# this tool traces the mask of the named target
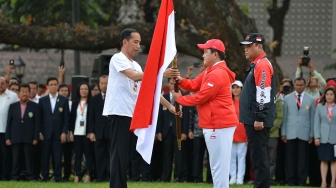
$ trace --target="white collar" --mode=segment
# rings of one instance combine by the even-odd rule
[[[49,98],[51,99],[56,99],[58,96],[58,91],[55,96],[55,98],[53,98],[51,94],[49,92]]]

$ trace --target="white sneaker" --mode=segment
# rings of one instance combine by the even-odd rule
[[[243,185],[243,183],[244,183],[242,179],[237,179],[237,180],[236,184],[239,185]]]
[[[229,182],[230,185],[236,184],[236,179],[235,178],[231,178]]]

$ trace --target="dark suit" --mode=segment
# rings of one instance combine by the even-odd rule
[[[93,144],[86,136],[88,132],[89,128],[88,123],[86,125],[86,134],[82,136],[80,135],[75,135],[74,138],[75,158],[75,175],[77,176],[81,176],[81,166],[83,154],[85,155],[85,158],[86,174],[91,176],[92,175],[92,171],[93,159],[92,160],[93,154]],[[70,116],[70,126],[69,131],[71,131],[74,133],[77,116],[77,109],[79,104],[78,100],[72,102],[72,104]],[[87,107],[86,122],[89,122],[89,118],[90,100],[88,101]]]
[[[62,96],[58,95],[55,104],[54,111],[52,111],[51,101],[50,101],[50,94],[39,99],[39,104],[41,115],[41,132],[44,138],[42,145],[42,151],[41,164],[43,180],[45,181],[49,180],[49,164],[51,153],[53,158],[53,173],[55,181],[61,181],[62,159],[62,147],[60,137],[62,133],[67,133],[69,126],[69,108],[68,99]]]
[[[32,150],[32,146],[33,140],[37,141],[39,136],[40,120],[40,114],[38,106],[35,102],[28,101],[24,114],[23,118],[21,118],[21,103],[17,102],[10,105],[8,113],[7,125],[6,130],[6,140],[10,140],[12,145],[13,164],[12,169],[12,179],[17,181],[20,177],[20,171],[19,173],[20,165],[20,149],[23,145],[25,160],[25,164],[27,172],[27,179],[32,180],[34,179],[33,154]]]
[[[105,181],[109,180],[110,172],[110,154],[109,150],[110,146],[110,126],[108,122],[108,118],[102,115],[104,105],[104,101],[101,93],[100,93],[91,98],[91,103],[89,110],[89,119],[90,121],[88,125],[88,133],[94,133],[95,135],[96,141],[94,145],[95,155],[95,164],[97,172],[97,181]]]
[[[183,182],[188,180],[186,154],[185,143],[186,142],[182,141],[182,149],[178,151],[176,136],[176,126],[175,115],[171,113],[168,109],[160,105],[157,126],[157,132],[162,134],[163,160],[163,171],[161,176],[161,180],[167,182],[171,180],[172,168],[173,159],[174,153],[176,154],[175,159],[176,157],[175,165],[178,181]],[[183,107],[182,109],[183,113],[183,117],[188,117],[188,118],[181,118],[181,125],[182,133],[188,134],[188,130],[189,116],[189,107]],[[162,95],[168,101],[170,101],[170,93]]]

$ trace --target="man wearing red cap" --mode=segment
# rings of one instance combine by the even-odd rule
[[[209,153],[210,163],[214,186],[216,188],[229,188],[229,176],[231,152],[232,143],[234,131],[236,127],[239,123],[237,118],[232,100],[231,85],[235,80],[235,74],[227,66],[224,60],[225,48],[223,42],[217,39],[212,39],[203,44],[198,44],[199,49],[204,50],[203,58],[206,69],[194,79],[190,80],[179,76],[176,80],[183,89],[197,93],[193,95],[182,96],[180,92],[178,93],[173,92],[173,99],[183,106],[197,106],[199,117],[199,127],[203,129],[204,136]]]
[[[248,144],[250,149],[252,165],[255,179],[254,186],[256,188],[266,188],[270,187],[270,175],[268,151],[268,141],[270,134],[270,129],[273,125],[275,114],[275,105],[274,101],[275,97],[275,90],[274,71],[272,66],[266,56],[264,44],[265,40],[262,34],[258,33],[251,33],[246,36],[244,41],[239,44],[245,46],[245,55],[247,60],[251,61],[250,68],[247,72],[246,78],[240,99],[240,121],[244,124],[248,139]]]

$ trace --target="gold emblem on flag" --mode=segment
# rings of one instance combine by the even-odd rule
[[[59,109],[60,112],[63,112],[63,108],[61,106]]]
[[[33,113],[31,112],[29,112],[28,115],[31,119],[33,117]]]

